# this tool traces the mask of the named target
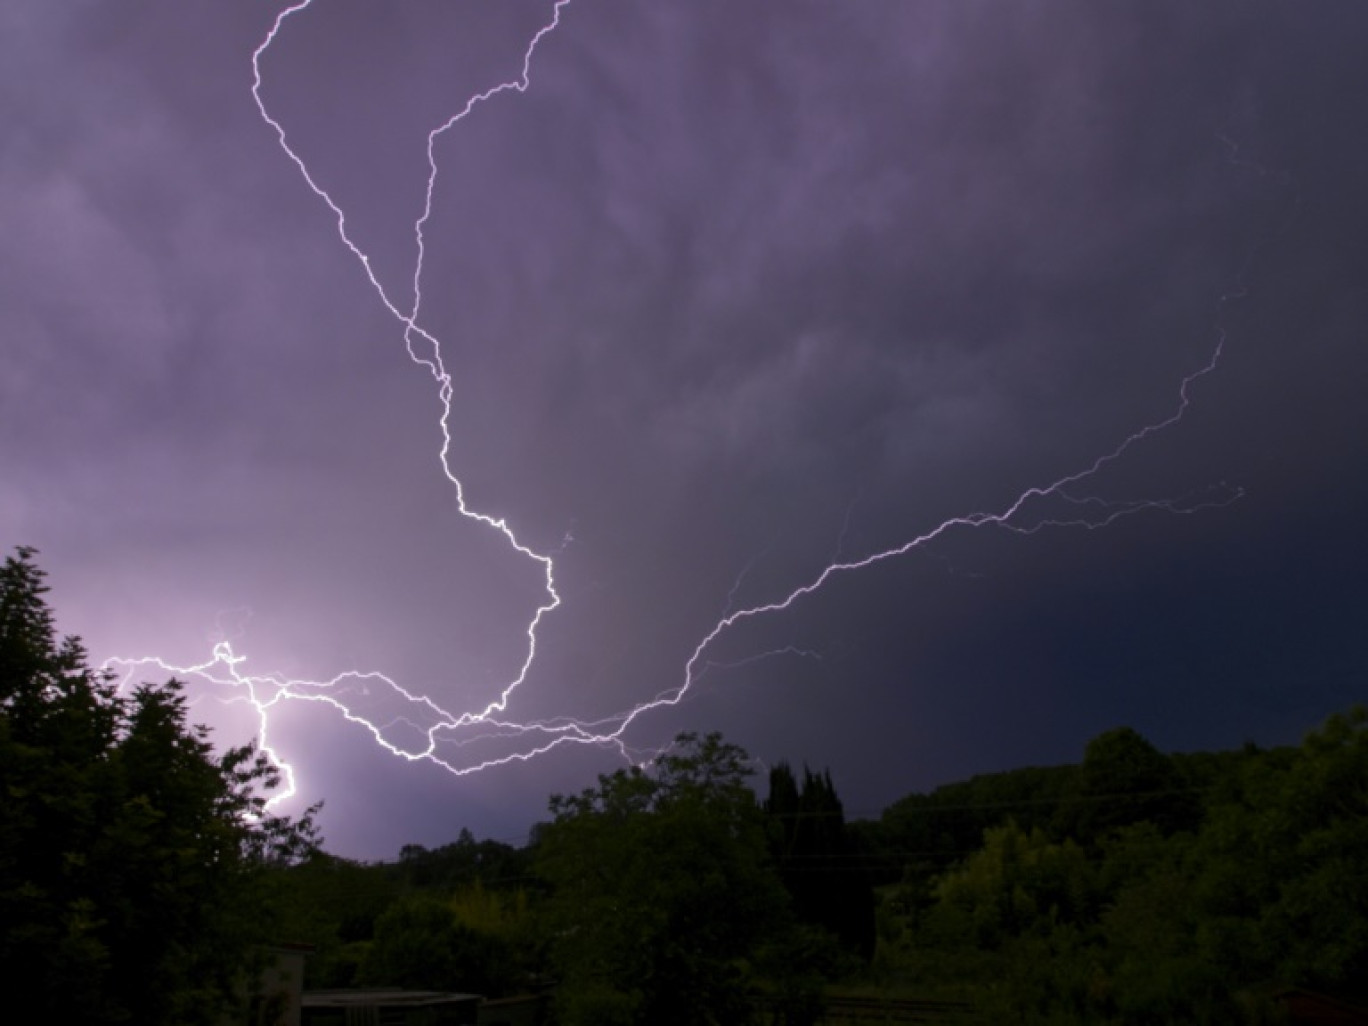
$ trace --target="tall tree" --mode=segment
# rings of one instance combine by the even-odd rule
[[[209,1023],[234,1000],[261,934],[264,919],[255,900],[260,867],[269,861],[294,858],[315,843],[311,814],[296,822],[268,813],[265,795],[278,782],[274,766],[252,747],[235,748],[216,758],[203,729],[187,724],[184,694],[175,680],[120,696],[107,676],[90,668],[79,640],[57,637],[43,576],[30,549],[21,548],[0,567],[0,910],[0,980],[27,999],[28,1014],[38,1020],[92,1023]]]
[[[745,780],[749,773],[745,752],[715,735],[684,734],[648,770],[635,767],[599,777],[599,787],[550,799],[554,820],[538,833],[538,867],[553,888],[549,903],[553,961],[562,980],[556,998],[561,1022],[571,1026],[582,1023],[698,1026],[748,1021],[745,962],[787,914],[785,895],[769,864],[760,809]]]
[[[848,950],[867,960],[872,957],[875,939],[875,906],[873,889],[845,823],[843,807],[828,771],[818,775],[805,767],[801,789],[789,764],[782,762],[772,767],[765,809],[771,826],[771,847],[785,885],[793,899],[795,911],[802,921],[829,930]]]

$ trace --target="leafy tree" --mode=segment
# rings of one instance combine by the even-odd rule
[[[1027,767],[1003,772],[977,775],[968,780],[942,785],[929,794],[912,793],[894,803],[883,814],[876,825],[861,825],[864,846],[882,863],[883,871],[875,882],[888,885],[914,876],[921,885],[980,846],[985,830],[1014,821],[1024,830],[1050,826],[1067,796],[1077,793],[1079,766]]]
[[[1368,993],[1362,981],[1368,980],[1368,866],[1362,853],[1368,849],[1368,709],[1361,706],[1333,716],[1294,750],[1275,750],[1245,765],[1238,779],[1220,795],[1194,848],[1196,892],[1203,916],[1202,955],[1231,978],[1253,981],[1270,978],[1336,992],[1348,992],[1361,1001]]]
[[[514,988],[518,975],[515,952],[506,940],[494,931],[477,929],[461,921],[450,903],[428,895],[411,895],[390,906],[376,921],[374,939],[358,971],[359,984],[445,990],[492,995],[504,994]]]
[[[1055,1023],[1281,1022],[1272,993],[1277,985],[1302,985],[1362,1004],[1368,991],[1368,874],[1362,854],[1368,846],[1368,709],[1333,716],[1296,749],[1245,750],[1188,764],[1180,775],[1203,782],[1209,796],[1197,831],[1174,830],[1184,793],[1167,785],[1168,770],[1133,732],[1110,732],[1090,747],[1091,771],[1077,792],[1081,840],[1051,841],[1043,831],[1006,827],[987,831],[983,848],[938,879],[935,905],[918,924],[914,944],[944,956],[935,966],[976,984],[981,1011],[999,1021]],[[1105,797],[1115,798],[1115,809],[1103,810]]]
[[[298,864],[274,867],[268,875],[270,905],[276,910],[280,939],[310,945],[314,951],[305,962],[305,989],[347,988],[356,985],[358,971],[375,935],[376,920],[402,895],[401,885],[385,865],[370,865],[318,852]]]
[[[1134,729],[1125,727],[1106,731],[1088,742],[1073,792],[1060,807],[1057,825],[1063,832],[1086,844],[1098,841],[1110,831],[1134,823],[1151,822],[1166,834],[1196,827],[1201,815],[1200,803],[1173,762]]]
[[[432,850],[416,844],[403,845],[397,871],[406,884],[417,887],[452,890],[478,882],[491,888],[522,882],[529,872],[526,853],[510,845],[489,839],[477,841],[469,829],[462,827],[456,842]]]
[[[746,753],[717,735],[681,734],[671,752],[656,759],[648,770],[637,767],[599,776],[599,786],[576,795],[554,795],[549,805],[555,819],[539,832],[537,866],[553,888],[548,909],[552,959],[561,980],[556,999],[560,1021],[570,1026],[584,1023],[698,1026],[748,1021],[748,959],[786,918],[787,898],[768,860],[762,813],[749,786]]]
[[[1013,822],[985,832],[983,848],[940,879],[936,894],[943,909],[958,918],[969,939],[980,947],[996,948],[1016,936],[1042,925],[1085,920],[1094,904],[1094,875],[1083,850],[1071,840],[1056,844],[1038,827],[1027,833]]]
[[[0,566],[0,960],[0,976],[12,994],[24,994],[30,1016],[38,1020],[91,1023],[211,1023],[234,998],[265,928],[258,889],[264,864],[299,857],[315,843],[311,813],[296,823],[267,812],[265,794],[278,783],[276,770],[263,754],[245,746],[215,757],[203,728],[188,726],[182,687],[174,681],[119,695],[108,677],[89,668],[79,640],[57,637],[41,570],[24,547]]]
[[[1193,838],[1187,834],[1164,836],[1153,823],[1140,823],[1119,830],[1103,845],[1101,874],[1108,901],[1102,913],[1095,961],[1102,966],[1105,983],[1094,997],[1121,1022],[1234,1021],[1237,1017],[1232,985],[1238,982],[1204,956],[1200,939],[1205,926],[1194,877]],[[1092,1019],[1102,1018],[1094,1006]]]

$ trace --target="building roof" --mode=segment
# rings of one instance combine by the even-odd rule
[[[420,1007],[474,1003],[481,1001],[481,995],[433,991],[382,989],[348,989],[304,991],[300,1004],[305,1008],[363,1006]]]

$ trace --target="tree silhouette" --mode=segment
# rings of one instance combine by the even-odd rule
[[[561,1023],[649,1024],[660,1026],[746,1022],[750,1016],[745,961],[787,916],[786,898],[768,863],[760,809],[746,783],[746,753],[715,735],[682,734],[671,752],[656,759],[649,770],[635,767],[599,777],[599,787],[550,799],[554,821],[539,831],[537,865],[553,889],[549,900],[552,958],[561,982],[555,998]]]
[[[875,935],[873,890],[850,834],[846,830],[843,807],[828,772],[817,775],[805,767],[801,789],[788,763],[780,762],[770,772],[770,791],[764,807],[771,824],[771,847],[785,885],[793,899],[795,910],[801,921],[829,930],[850,950],[867,961],[873,954]]]
[[[203,728],[188,726],[183,688],[176,682],[141,686],[128,696],[117,694],[109,677],[90,668],[79,640],[57,637],[43,579],[31,549],[21,548],[0,567],[0,980],[26,999],[27,1015],[39,1021],[98,1023],[210,1023],[235,999],[266,925],[255,895],[262,865],[296,857],[314,845],[312,813],[295,822],[267,813],[264,794],[277,784],[275,767],[252,747],[235,748],[216,758]]]

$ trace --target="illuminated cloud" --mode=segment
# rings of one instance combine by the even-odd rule
[[[327,798],[327,833],[341,851],[391,855],[404,841],[442,842],[462,826],[513,836],[526,827],[549,790],[572,788],[623,755],[619,746],[568,745],[533,761],[457,779],[447,773],[599,735],[645,751],[682,728],[721,728],[761,756],[830,764],[857,813],[958,772],[1073,757],[1096,729],[1129,721],[1165,746],[1284,739],[1348,699],[1363,659],[1350,649],[1364,510],[1361,320],[1362,151],[1331,129],[1360,79],[1347,14],[1237,5],[1013,8],[971,3],[627,6],[602,3],[474,5],[317,0],[288,9],[197,11],[157,2],[133,16],[97,1],[72,14],[7,14],[5,88],[38,81],[3,150],[6,369],[0,399],[3,536],[42,547],[63,625],[85,635],[97,657],[159,654],[141,673],[202,665],[197,708],[225,735],[261,729],[313,799]],[[1035,530],[1051,520],[1107,530]]]

